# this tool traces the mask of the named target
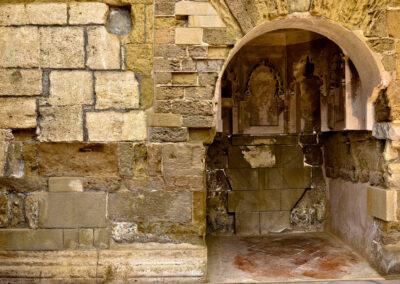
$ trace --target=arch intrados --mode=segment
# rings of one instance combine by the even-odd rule
[[[372,103],[369,99],[373,94],[376,87],[384,88],[388,85],[389,77],[378,57],[367,45],[363,39],[356,33],[334,22],[324,18],[310,16],[312,15],[293,15],[289,17],[281,19],[277,19],[260,25],[254,28],[243,37],[234,47],[230,52],[228,57],[219,75],[218,86],[228,65],[241,48],[253,40],[267,33],[280,30],[292,29],[307,30],[321,35],[327,38],[339,46],[347,56],[351,59],[359,74],[365,105],[366,116],[372,117],[365,121],[365,129],[372,129],[373,123],[373,114],[371,108]],[[217,99],[220,99],[220,91],[218,87],[216,91]],[[222,130],[219,122],[217,125],[218,130]]]

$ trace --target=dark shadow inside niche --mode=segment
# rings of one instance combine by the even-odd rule
[[[108,12],[106,27],[107,31],[113,34],[120,35],[126,35],[130,33],[133,27],[131,11],[131,7],[129,6],[110,6],[109,13]]]

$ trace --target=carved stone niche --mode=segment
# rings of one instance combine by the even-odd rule
[[[257,135],[270,134],[278,134],[284,132],[284,94],[283,81],[277,69],[267,60],[264,60],[254,67],[250,73],[244,98],[245,99],[239,102],[239,132],[245,134]]]

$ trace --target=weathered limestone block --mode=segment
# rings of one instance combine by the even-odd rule
[[[226,27],[226,26],[219,16],[200,16],[196,15],[198,16],[189,16],[189,27],[212,28],[215,27]]]
[[[70,141],[83,141],[83,129],[82,106],[62,106],[60,107],[57,106],[53,107],[40,107],[40,113],[41,117],[40,122],[40,126],[38,139],[41,141],[51,141],[55,142]]]
[[[82,3],[76,2],[69,4],[69,24],[75,25],[76,24],[105,24],[108,11],[108,6],[103,3],[96,3],[84,2]]]
[[[41,95],[42,91],[42,72],[38,70],[29,70],[7,69],[0,69],[0,96],[32,96]]]
[[[36,229],[38,228],[39,220],[39,204],[41,201],[41,194],[37,194],[33,193],[26,196],[25,201],[25,214],[26,220],[28,224],[31,229]]]
[[[192,218],[192,192],[178,192],[180,193],[161,191],[129,191],[127,192],[120,192],[109,194],[108,207],[108,215],[111,220],[122,222],[132,222],[143,221],[152,222],[165,221],[181,223],[186,222],[190,222]]]
[[[59,250],[63,249],[63,231],[60,229],[40,229],[36,230],[28,229],[0,229],[0,250],[18,251],[53,250]]]
[[[183,142],[187,141],[189,137],[188,134],[188,129],[186,128],[178,128],[174,127],[174,128],[173,128],[154,127],[150,128],[149,133],[150,141],[157,142]]]
[[[87,192],[51,192],[49,193],[43,193],[43,202],[40,203],[39,218],[39,227],[44,228],[65,228],[88,227],[106,227],[106,197],[105,193]]]
[[[227,171],[227,175],[229,179],[229,182],[232,188],[232,190],[258,190],[259,188],[258,177],[258,169],[228,169]]]
[[[64,229],[63,232],[63,239],[64,249],[77,249],[79,244],[79,230],[77,229]]]
[[[310,8],[311,4],[311,0],[289,0],[288,3],[288,7],[289,13],[300,12],[307,12]]]
[[[175,15],[178,16],[199,15],[218,15],[213,6],[208,2],[185,1],[184,1],[180,1],[175,4]]]
[[[181,127],[183,123],[183,120],[181,115],[169,113],[152,113],[148,115],[148,125],[154,127]]]
[[[380,122],[382,123],[375,123],[373,129],[373,136],[378,139],[387,139],[395,141],[400,139],[400,124],[396,123],[384,122]]]
[[[24,204],[24,200],[25,196],[22,194],[17,193],[15,194],[11,194],[9,197],[10,220],[10,225],[14,227],[23,226],[25,222],[25,217],[24,210],[25,212]]]
[[[49,180],[49,192],[82,192],[83,190],[83,183],[82,178],[76,177],[50,177]]]
[[[155,108],[156,112],[165,113],[172,113],[185,115],[192,116],[209,116],[213,115],[213,101],[202,101],[180,100],[176,100],[170,101],[164,100],[162,101],[155,101]]]
[[[258,212],[239,212],[235,214],[235,224],[236,234],[240,236],[255,236],[260,234],[260,213]]]
[[[190,86],[197,85],[198,79],[197,73],[172,73],[172,77],[171,78],[172,84],[177,85],[188,85]]]
[[[387,10],[386,20],[387,28],[389,35],[389,36],[393,37],[398,38],[400,37],[400,23],[399,19],[400,13],[400,9],[398,8],[391,8]]]
[[[2,228],[7,226],[9,222],[9,208],[8,203],[9,203],[7,194],[5,193],[1,193],[0,196],[0,227]]]
[[[89,141],[140,141],[147,139],[146,117],[145,112],[141,111],[119,112],[87,112],[87,125]]]
[[[87,53],[88,56],[86,64],[89,68],[94,69],[121,69],[120,55],[121,53],[120,48],[120,44],[119,40],[117,36],[109,33],[107,31],[104,27],[97,27],[88,29],[88,48]]]
[[[74,27],[70,27],[66,28],[62,27],[39,27],[40,39],[40,67],[51,68],[84,68],[84,36],[82,28]]]
[[[375,187],[368,187],[368,212],[370,215],[385,221],[397,221],[397,207],[398,209],[397,200],[397,191],[392,189],[386,189]]]
[[[293,209],[296,204],[300,199],[306,190],[307,189],[291,189],[287,190],[282,190],[280,191],[281,195],[281,210],[285,210],[288,211]]]
[[[52,71],[50,74],[50,92],[49,97],[47,101],[50,105],[55,106],[82,105],[89,105],[93,103],[93,82],[92,73],[85,71]]]
[[[209,128],[213,127],[215,123],[214,118],[213,116],[202,116],[196,115],[198,116],[185,115],[183,118],[183,126],[193,128]]]
[[[40,50],[39,31],[37,27],[23,27],[19,28],[11,27],[7,27],[3,28],[0,28],[0,50],[2,51],[0,55],[0,67],[39,67]]]
[[[96,109],[134,109],[139,107],[139,89],[137,80],[134,73],[130,71],[124,72],[96,72],[95,74],[96,82],[95,86],[96,100]]]
[[[204,168],[205,150],[204,146],[199,144],[169,144],[162,147],[162,165],[163,175],[167,177],[174,176],[178,177],[183,176],[203,176],[204,172]]]
[[[175,33],[175,44],[181,45],[185,44],[190,45],[202,44],[203,42],[203,29],[201,28],[176,28]]]
[[[110,230],[107,228],[95,228],[94,231],[94,238],[93,243],[94,247],[101,249],[105,249],[109,247],[110,237]]]
[[[30,24],[41,25],[58,25],[67,24],[67,5],[62,3],[32,3],[30,4],[10,4],[0,5],[0,25],[26,25]]]
[[[82,248],[92,248],[93,246],[94,238],[94,234],[93,229],[79,229],[78,237],[79,239],[79,247]]]
[[[132,70],[141,74],[151,74],[153,66],[153,48],[152,44],[128,44],[124,46],[125,48],[126,65],[128,69]]]
[[[5,172],[6,163],[9,145],[9,141],[13,139],[13,136],[11,130],[6,130],[0,129],[0,176],[4,176]]]
[[[265,190],[261,191],[233,191],[229,192],[228,197],[228,212],[248,212],[271,211],[276,211],[281,209],[281,199],[280,190]]]
[[[0,129],[10,129],[17,128],[15,129],[28,128],[36,128],[36,99],[14,98],[0,98]]]
[[[288,211],[278,211],[276,212],[260,212],[260,229],[261,235],[266,235],[272,233],[281,233],[291,228],[290,219],[290,212]]]

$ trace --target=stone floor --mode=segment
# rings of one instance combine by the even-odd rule
[[[338,239],[326,234],[320,233],[316,234],[298,234],[248,238],[232,237],[209,237],[207,241],[209,258],[208,267],[208,283],[242,283],[291,282],[314,281],[318,283],[326,283],[330,280],[347,280],[351,282],[339,281],[339,283],[400,283],[400,280],[396,280],[385,282],[381,276],[361,257]],[[365,280],[360,282],[353,280]]]

